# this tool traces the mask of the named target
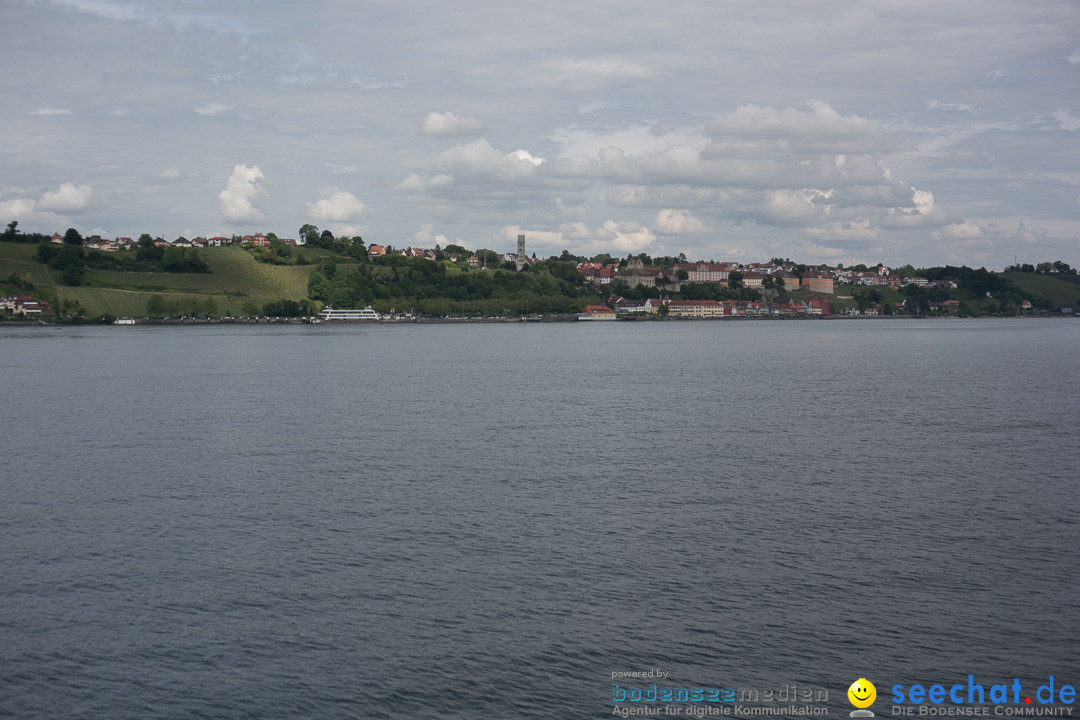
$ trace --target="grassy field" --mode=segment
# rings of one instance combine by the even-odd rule
[[[1004,273],[1003,277],[1012,281],[1026,291],[1045,298],[1050,301],[1055,308],[1080,306],[1080,285],[1058,279],[1052,276],[1030,273]]]
[[[222,295],[193,294],[189,293],[158,293],[131,291],[96,287],[77,287],[57,286],[57,294],[60,300],[68,304],[78,303],[88,316],[111,315],[118,317],[143,317],[147,315],[147,304],[151,297],[157,295],[176,308],[176,315],[193,314],[183,308],[195,308],[205,304],[208,299],[212,300],[217,311],[214,315],[226,315],[239,316],[244,314],[243,308]]]
[[[302,258],[310,263],[317,263],[328,258],[340,259],[340,256],[333,252],[322,248],[299,246],[292,250],[297,257]]]
[[[37,248],[37,244],[25,243],[0,242],[0,279],[6,278],[13,273],[20,279],[27,279],[35,285],[52,285],[54,281],[49,268],[36,262],[34,258]]]
[[[204,306],[211,302],[221,314],[241,315],[257,313],[265,303],[282,299],[299,300],[306,298],[308,278],[317,265],[281,266],[259,263],[242,247],[213,248],[199,251],[211,269],[212,273],[159,273],[88,270],[81,287],[70,287],[58,284],[59,274],[34,260],[37,245],[0,242],[0,282],[14,274],[20,280],[28,280],[38,289],[55,288],[56,298],[66,304],[78,303],[88,315],[143,316],[147,314],[147,302],[155,295],[161,296],[169,306],[181,309],[200,301]],[[303,256],[313,263],[336,256],[322,248],[301,249]],[[343,270],[351,266],[342,264]]]
[[[266,302],[281,299],[299,300],[306,297],[308,279],[315,266],[278,266],[256,262],[249,252],[239,247],[208,248],[200,253],[212,270],[209,274],[191,273],[140,273],[109,271],[95,271],[88,276],[88,284],[100,286],[145,291],[188,291],[224,294],[235,300],[242,298],[260,305]]]

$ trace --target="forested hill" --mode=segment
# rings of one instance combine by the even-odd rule
[[[469,313],[485,315],[532,313],[578,313],[584,305],[602,303],[602,297],[587,285],[573,262],[550,260],[537,263],[525,271],[471,269],[446,263],[391,255],[353,266],[341,266],[332,261],[322,262],[311,274],[308,284],[309,298],[336,307],[359,307],[384,301],[395,304],[398,310],[413,308],[423,314],[440,315],[466,307]]]

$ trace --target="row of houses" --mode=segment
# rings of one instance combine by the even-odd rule
[[[0,313],[8,313],[16,315],[35,316],[50,313],[49,303],[35,300],[31,297],[27,296],[9,296],[7,297],[0,297]]]
[[[946,300],[941,302],[928,304],[928,309],[931,314],[958,316],[961,304],[959,300]],[[843,315],[851,317],[867,316],[874,317],[881,315],[882,309],[878,304],[861,309],[855,306],[844,307]],[[896,304],[895,311],[901,314],[906,314],[909,309],[907,298]],[[1031,310],[1030,301],[1024,300],[1021,306],[1021,310]]]
[[[626,283],[631,289],[640,285],[648,287],[658,287],[678,293],[684,283],[713,283],[725,286],[729,285],[732,273],[740,272],[742,285],[747,288],[758,289],[769,285],[791,289],[805,288],[812,292],[833,293],[833,280],[830,275],[814,271],[804,272],[802,279],[791,270],[778,267],[773,271],[750,270],[735,263],[688,263],[674,265],[670,268],[635,267],[633,260],[625,269],[614,265],[600,265],[593,263],[580,263],[578,269],[588,281],[598,287],[620,280]]]
[[[842,271],[834,271],[835,281],[841,284],[845,284],[869,286],[884,286],[898,288],[910,285],[927,288],[957,289],[957,282],[950,280],[940,280],[932,281],[922,277],[914,276],[901,277],[895,274],[881,275],[870,273],[846,273]]]
[[[951,280],[931,281],[921,277],[902,277],[889,273],[889,268],[882,266],[875,271],[859,272],[838,268],[823,270],[808,270],[796,275],[794,266],[769,263],[702,262],[674,264],[669,268],[645,267],[640,259],[632,258],[624,269],[617,264],[579,263],[578,269],[588,281],[599,287],[620,279],[631,288],[641,285],[648,287],[660,287],[677,293],[683,283],[712,283],[728,286],[733,273],[739,272],[743,287],[758,289],[770,285],[790,290],[801,288],[813,293],[834,294],[836,284],[852,285],[902,287],[909,285],[954,289],[958,286]]]
[[[229,237],[198,237],[190,239],[181,236],[170,242],[158,237],[153,239],[152,244],[157,247],[204,248],[240,245],[255,247],[269,247],[271,243],[270,237],[260,234]],[[138,241],[128,237],[120,237],[110,240],[94,234],[83,239],[82,245],[87,248],[108,251],[133,250],[139,247]],[[410,247],[399,250],[392,250],[387,246],[372,244],[367,249],[368,258],[380,257],[389,253],[406,257],[417,257],[435,261],[441,252],[439,248],[431,249]],[[453,262],[466,262],[473,267],[481,267],[485,264],[477,254],[462,254],[451,252],[442,252],[442,257]],[[512,262],[518,259],[518,255],[514,253],[506,253],[498,255],[498,263]],[[296,247],[300,244],[294,239],[278,239],[284,245]],[[63,236],[56,232],[51,239],[52,243],[63,244],[64,240]],[[525,258],[525,264],[531,264],[538,262],[535,254],[530,258]]]
[[[672,318],[691,318],[700,319],[730,317],[811,316],[828,316],[833,313],[829,299],[819,296],[811,296],[798,301],[779,303],[759,301],[716,300],[670,300],[665,298],[640,301],[629,300],[618,296],[611,296],[607,306],[588,306],[582,314],[597,314],[610,313],[616,317],[643,313],[649,315],[659,314],[662,307],[666,307],[666,314]]]
[[[427,259],[433,261],[437,260],[438,252],[436,249],[415,248],[411,247],[399,250],[391,250],[386,246],[374,244],[368,246],[367,251],[368,258],[382,257],[388,254],[410,257]],[[457,253],[445,253],[444,257],[456,262],[461,258]]]
[[[906,276],[902,277],[888,272],[888,268],[882,267],[886,272],[869,272],[847,271],[841,268],[818,272],[819,277],[829,277],[834,284],[890,287],[896,289],[910,285],[925,288],[957,289],[957,283],[952,280],[939,280],[933,281],[923,277],[915,276]],[[809,274],[804,272],[803,278]]]
[[[199,237],[189,240],[181,236],[170,243],[159,237],[154,239],[152,244],[157,247],[205,248],[227,246],[233,244],[233,239],[219,236],[209,238]],[[102,250],[108,252],[137,249],[139,245],[138,241],[128,237],[120,237],[110,240],[94,234],[83,239],[82,245],[90,249]],[[253,244],[262,244],[269,245],[269,241],[263,236],[245,236],[241,241]],[[63,244],[64,238],[56,232],[51,239],[52,244]],[[285,240],[286,244],[296,245],[296,241]]]
[[[842,268],[802,271],[801,276],[795,273],[795,266],[791,264],[762,263],[706,262],[678,263],[666,268],[646,267],[640,258],[630,258],[625,269],[614,263],[604,264],[588,262],[578,263],[577,267],[587,280],[598,287],[609,284],[617,279],[626,282],[630,289],[642,284],[647,287],[660,287],[677,293],[683,283],[714,283],[728,286],[732,272],[740,273],[742,285],[756,290],[769,285],[790,290],[801,288],[813,293],[834,294],[836,284],[856,284],[899,288],[909,284],[924,287],[957,288],[956,283],[950,280],[932,281],[919,277],[901,277],[890,273],[888,267],[880,266],[874,271],[863,272],[846,270]],[[392,252],[407,257],[420,257],[435,261],[440,249],[409,248]],[[481,267],[483,263],[476,254],[467,256],[444,251],[441,256],[453,262],[465,261],[472,267]],[[372,245],[368,249],[368,256],[372,258],[387,254],[386,246]],[[499,255],[499,263],[519,261],[522,257],[514,252]],[[525,265],[537,262],[535,254],[530,258],[524,257]]]
[[[409,247],[401,250],[391,250],[390,253],[406,257],[421,258],[436,261],[441,253],[443,259],[453,262],[466,262],[470,267],[481,268],[486,264],[477,254],[464,254],[453,252],[445,252],[438,248],[433,249]],[[374,244],[367,247],[367,253],[369,258],[381,257],[388,254],[388,250],[386,246]],[[504,253],[498,255],[497,264],[516,261],[518,257],[516,253]],[[531,264],[537,262],[535,255],[531,258],[526,258],[526,264]]]

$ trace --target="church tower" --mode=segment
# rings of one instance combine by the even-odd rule
[[[527,261],[525,251],[525,234],[518,234],[517,246],[516,269],[520,272],[525,266]]]

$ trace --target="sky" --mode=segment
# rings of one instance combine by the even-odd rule
[[[20,231],[137,237],[144,232],[167,238],[272,232],[293,239],[305,223],[393,247],[457,244],[509,253],[523,233],[530,253],[678,255],[694,259],[752,262],[781,257],[808,263],[964,264],[999,269],[1012,263],[1062,260],[1080,267],[1080,5],[1074,0],[923,0],[829,3],[765,0],[528,0],[370,2],[363,0],[0,0],[0,224],[18,220]]]

